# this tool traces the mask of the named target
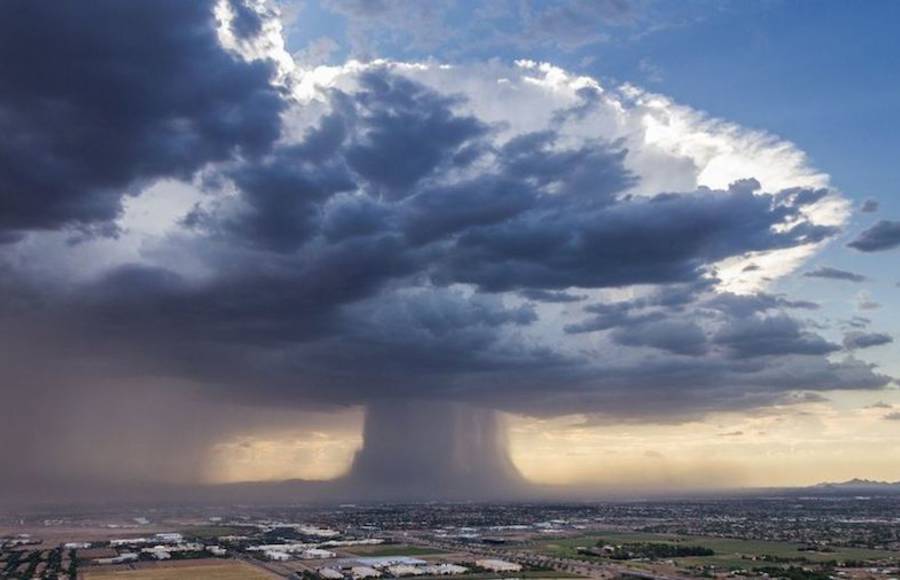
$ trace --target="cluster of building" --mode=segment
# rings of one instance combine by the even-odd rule
[[[139,557],[139,554],[132,552],[125,552],[113,557],[96,558],[93,563],[104,565],[121,564],[138,561]]]
[[[503,573],[522,571],[522,565],[517,563],[498,559],[480,559],[475,561],[475,564],[479,567],[494,572]]]
[[[334,529],[321,527],[314,525],[276,521],[266,521],[268,522],[256,524],[255,527],[262,532],[268,532],[276,530],[291,530],[300,535],[318,538],[336,538],[342,535],[340,531]]]
[[[264,544],[247,547],[247,550],[253,552],[262,552],[267,559],[275,561],[287,561],[293,559],[301,559],[305,560],[335,558],[336,554],[329,550],[324,549],[305,543],[281,543],[279,544]]]
[[[220,541],[228,545],[239,546],[240,550],[248,552],[261,553],[266,559],[274,561],[287,561],[296,559],[307,560],[326,559],[335,558],[337,554],[329,549],[359,545],[371,545],[383,543],[383,539],[364,538],[360,539],[330,539],[323,541],[291,541],[285,540],[274,543],[256,543],[260,539],[247,536],[228,535],[219,537]],[[298,533],[308,536],[323,538],[335,538],[335,534],[340,534],[331,530],[306,526],[280,526],[280,529],[297,529]]]
[[[326,580],[363,580],[385,576],[397,578],[415,576],[449,576],[465,574],[471,571],[470,567],[454,563],[437,563],[406,556],[388,556],[384,557],[365,557],[337,562],[317,569],[319,576]],[[474,565],[478,568],[498,573],[506,573],[522,571],[522,565],[498,559],[475,559]]]
[[[385,576],[397,577],[418,576],[439,576],[465,574],[469,571],[468,567],[450,563],[431,563],[427,561],[406,556],[387,556],[385,557],[363,557],[339,562],[317,569],[318,575],[327,580],[342,580],[348,578],[355,580],[360,580]]]
[[[132,546],[151,543],[156,543],[177,544],[184,541],[183,535],[179,533],[168,532],[158,533],[151,537],[124,538],[120,539],[111,539],[109,542],[110,547]]]
[[[14,536],[0,537],[0,548],[5,549],[31,545],[41,544],[42,540],[34,538],[29,534],[19,534]]]
[[[115,556],[97,558],[93,561],[97,564],[119,564],[137,561],[143,555],[156,560],[170,560],[175,554],[194,553],[204,553],[218,557],[223,557],[227,555],[227,550],[217,545],[205,545],[198,542],[186,541],[182,534],[172,532],[156,533],[151,537],[125,538],[110,540],[108,545],[112,548],[138,550],[121,552]],[[73,542],[65,546],[77,549],[91,548],[91,544],[83,542]]]

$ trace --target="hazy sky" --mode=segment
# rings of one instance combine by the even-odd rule
[[[2,485],[12,490],[160,481],[186,483],[337,477],[390,487],[401,456],[452,487],[467,479],[500,489],[517,478],[605,490],[791,485],[857,477],[900,480],[900,363],[897,356],[900,220],[894,153],[900,149],[894,104],[900,96],[896,3],[576,1],[435,2],[339,0],[104,1],[74,5],[22,0],[0,4],[0,451],[17,469]]]

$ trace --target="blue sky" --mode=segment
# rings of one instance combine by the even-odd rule
[[[408,6],[398,7],[410,20],[403,22],[388,14],[392,27],[380,26],[369,34],[365,48],[354,47],[354,23],[334,7],[337,3],[310,0],[299,6],[298,21],[288,37],[289,50],[300,50],[313,40],[327,36],[339,45],[330,57],[333,63],[349,56],[413,59],[432,58],[449,63],[494,58],[545,61],[610,82],[632,82],[708,113],[749,127],[767,130],[796,143],[809,154],[814,164],[830,173],[834,184],[854,199],[878,198],[884,212],[900,212],[900,198],[896,194],[896,151],[900,150],[900,131],[894,117],[900,93],[900,39],[896,33],[900,4],[882,0],[866,2],[807,1],[721,2],[621,2],[630,15],[617,18],[586,12],[584,23],[597,31],[597,40],[573,44],[569,32],[551,31],[542,39],[512,37],[521,31],[523,20],[510,3],[508,13],[496,2],[497,19],[488,26],[480,16],[483,6],[470,0],[454,3],[422,2],[424,15],[411,13]],[[442,37],[423,44],[410,29],[426,30],[440,22]],[[549,10],[562,3],[535,2],[532,11]],[[357,20],[376,26],[374,17],[362,14]],[[392,2],[369,2],[371,11]]]

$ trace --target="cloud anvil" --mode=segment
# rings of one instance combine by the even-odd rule
[[[257,1],[102,1],[64,6],[41,0],[0,5],[0,343],[4,359],[0,441],[15,440],[47,400],[67,401],[68,411],[51,411],[46,429],[25,441],[27,464],[11,485],[73,481],[120,482],[147,476],[130,462],[47,461],[86,453],[95,440],[107,439],[110,453],[143,456],[163,481],[203,482],[203,459],[214,445],[253,426],[218,415],[221,404],[258,409],[368,409],[363,444],[343,481],[411,496],[440,484],[475,494],[525,485],[509,457],[498,411],[544,420],[578,413],[598,422],[679,423],[722,412],[746,412],[807,401],[823,392],[881,390],[893,379],[861,355],[892,343],[891,335],[870,329],[837,337],[817,321],[821,304],[777,287],[836,240],[850,221],[852,203],[793,144],[718,120],[631,85],[609,85],[555,66],[526,60],[449,63],[367,59],[312,67],[289,54],[278,9]],[[896,222],[883,219],[848,244],[865,254],[894,248]],[[870,276],[822,265],[801,277],[867,283]],[[109,413],[147,414],[135,437],[119,437],[129,422],[103,421]],[[185,451],[179,459],[160,452],[174,431]],[[141,411],[123,400],[156,401]]]

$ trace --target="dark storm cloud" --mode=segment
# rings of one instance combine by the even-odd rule
[[[549,350],[507,339],[507,335],[536,321],[538,316],[530,304],[507,308],[497,297],[481,295],[467,296],[448,289],[424,288],[405,292],[394,299],[379,297],[350,306],[342,311],[340,333],[335,337],[343,346],[334,349],[335,344],[313,348],[312,365],[325,374],[334,374],[333,369],[368,369],[365,379],[373,389],[372,395],[379,397],[385,390],[391,394],[403,393],[410,396],[439,395],[451,389],[454,382],[482,373],[504,372],[517,373],[529,368],[555,366],[573,362]],[[353,396],[368,396],[360,391],[359,378],[351,378],[345,386]]]
[[[794,205],[801,206],[806,206],[811,205],[825,198],[829,193],[828,189],[821,188],[817,189],[805,188],[790,188],[778,193],[781,198],[789,198]]]
[[[352,239],[324,250],[306,263],[278,269],[271,263],[254,263],[252,259],[234,265],[234,270],[206,283],[190,282],[168,270],[135,265],[119,268],[83,290],[73,307],[84,311],[106,331],[114,331],[117,327],[127,334],[130,325],[138,325],[149,337],[160,336],[164,343],[201,341],[253,345],[280,344],[306,340],[329,331],[338,307],[371,296],[389,279],[411,273],[417,266],[415,256],[408,254],[395,236],[377,239]]]
[[[564,329],[566,333],[573,334],[601,331],[623,326],[640,324],[648,322],[658,321],[665,317],[660,312],[647,312],[635,313],[640,306],[632,302],[614,302],[612,303],[599,303],[586,306],[583,310],[594,315],[590,318],[578,323],[566,325]]]
[[[900,246],[900,222],[885,220],[881,220],[873,226],[859,234],[858,237],[847,245],[857,250],[864,252],[874,252],[888,250]]]
[[[493,188],[487,181],[455,186],[438,186],[428,178],[469,164],[487,132],[487,126],[470,116],[456,115],[452,109],[459,99],[438,94],[402,77],[375,70],[360,76],[359,90],[350,95],[335,91],[331,96],[334,111],[308,132],[299,144],[280,147],[264,159],[239,165],[226,175],[242,194],[243,207],[221,207],[211,215],[190,215],[188,221],[218,232],[234,235],[247,243],[282,252],[294,252],[322,229],[331,243],[347,237],[373,234],[389,219],[403,222],[407,237],[419,245],[473,224],[494,222],[529,206],[533,197],[516,189],[520,182],[505,183],[495,178]],[[411,196],[415,197],[403,206],[382,203],[402,200]],[[360,192],[367,195],[335,197],[340,193]]]
[[[579,323],[567,325],[564,331],[573,334],[614,329],[610,336],[615,343],[627,346],[645,346],[667,351],[674,354],[698,356],[705,354],[713,343],[727,347],[730,354],[739,358],[783,354],[824,354],[837,350],[837,346],[829,344],[817,335],[803,330],[799,321],[779,313],[785,309],[816,309],[819,305],[809,302],[788,300],[782,297],[764,293],[752,295],[738,295],[730,293],[714,293],[711,297],[704,296],[705,284],[668,288],[645,297],[628,301],[588,305],[584,310],[595,315]],[[688,309],[720,325],[711,343],[704,328],[694,322],[678,318],[677,314]],[[766,351],[766,345],[769,340],[777,341],[781,350]],[[771,314],[762,318],[757,316],[765,313]]]
[[[552,130],[526,134],[496,147],[490,129],[474,118],[454,112],[460,98],[444,97],[381,68],[362,75],[357,91],[330,93],[332,109],[295,144],[281,146],[257,160],[235,164],[223,175],[239,189],[237,199],[193,212],[187,221],[216,248],[210,265],[218,274],[201,283],[188,281],[170,271],[135,267],[118,270],[85,290],[72,310],[85,313],[94,332],[123,337],[130,324],[141,325],[149,350],[197,380],[239,385],[244,381],[267,383],[255,395],[280,397],[279,392],[344,402],[376,400],[386,392],[418,396],[450,396],[483,401],[508,388],[536,396],[548,381],[580,391],[590,384],[590,363],[517,338],[513,330],[534,324],[538,315],[531,307],[510,308],[501,301],[445,292],[440,286],[469,281],[489,293],[515,288],[524,297],[546,301],[569,301],[568,287],[612,287],[651,282],[664,285],[647,296],[622,303],[599,303],[586,306],[587,320],[564,327],[568,334],[617,329],[610,339],[625,347],[646,346],[668,354],[701,356],[708,349],[700,326],[668,315],[689,310],[716,282],[705,274],[709,262],[752,251],[796,246],[822,240],[835,230],[801,224],[775,233],[772,226],[796,218],[800,207],[822,197],[818,191],[792,190],[771,195],[758,193],[759,183],[745,179],[725,191],[659,195],[648,199],[621,196],[635,179],[624,167],[625,150],[596,140],[564,148]],[[739,307],[747,298],[721,296],[718,308],[726,317],[741,309],[815,308],[814,304],[761,294]],[[415,140],[428,138],[428,153],[413,164],[415,171],[392,177],[370,167],[403,165]],[[464,177],[447,181],[447,173],[465,167]],[[403,144],[375,150],[373,142]],[[473,174],[469,165],[477,157],[479,170]],[[805,332],[806,349],[816,342]]]
[[[728,349],[732,356],[739,358],[748,358],[764,356],[801,355],[823,355],[839,350],[839,346],[829,342],[817,335],[803,330],[797,320],[781,315],[760,318],[745,318],[733,321],[719,332],[714,339],[715,343]]]
[[[555,383],[566,387],[543,392],[538,386],[546,378],[538,368],[530,373],[536,385],[528,397],[515,400],[516,410],[541,416],[551,416],[562,413],[592,413],[608,422],[637,421],[678,422],[700,418],[708,412],[728,410],[748,410],[775,404],[794,404],[805,401],[793,393],[807,391],[818,397],[818,391],[837,389],[879,389],[890,383],[890,377],[874,372],[873,365],[851,358],[833,363],[822,356],[783,355],[757,359],[724,359],[716,357],[656,357],[644,360],[638,365],[612,362],[603,365],[602,370],[589,367],[572,370],[567,374],[555,371]]]
[[[889,335],[884,333],[870,332],[872,333],[860,332],[852,332],[845,335],[843,340],[843,344],[846,349],[851,350],[862,349],[892,343],[894,339]]]
[[[804,277],[829,279],[856,282],[863,282],[867,280],[865,276],[851,272],[825,266],[827,267],[821,267],[803,274]]]
[[[236,186],[239,196],[194,211],[184,220],[210,243],[213,276],[199,283],[160,267],[122,267],[78,292],[68,307],[85,318],[86,332],[126,338],[134,327],[142,328],[141,339],[161,360],[174,361],[194,378],[241,382],[264,366],[266,383],[312,393],[318,380],[351,400],[378,399],[381,387],[358,380],[382,372],[402,391],[440,390],[473,373],[561,367],[573,362],[541,347],[528,347],[504,336],[507,328],[526,327],[537,317],[531,308],[510,309],[499,302],[467,299],[428,285],[471,282],[490,292],[515,288],[534,300],[570,300],[563,288],[682,282],[628,304],[595,304],[584,309],[594,318],[565,327],[571,333],[623,327],[614,339],[623,345],[643,345],[669,352],[699,355],[704,347],[693,324],[667,320],[657,309],[682,310],[712,283],[700,277],[708,263],[728,256],[819,241],[833,230],[801,225],[774,234],[772,226],[797,216],[798,207],[821,197],[818,191],[792,190],[774,195],[757,194],[758,182],[744,180],[726,191],[660,195],[650,199],[620,197],[636,180],[624,167],[625,152],[619,145],[594,141],[563,147],[553,131],[532,132],[494,146],[490,127],[473,117],[455,112],[461,98],[441,95],[383,68],[361,74],[356,91],[330,93],[331,110],[297,142],[232,165],[220,176]],[[400,294],[404,308],[389,307],[391,295],[405,287],[435,294],[431,301]],[[448,182],[447,173],[468,168],[478,159],[476,174]],[[794,305],[773,299],[771,307]]]
[[[639,179],[625,166],[629,153],[622,143],[560,135],[558,127],[512,136],[472,115],[462,97],[439,93],[386,68],[373,66],[341,88],[322,92],[324,112],[304,134],[276,141],[283,106],[266,63],[247,64],[219,48],[206,4],[171,2],[143,15],[143,4],[109,4],[107,13],[42,12],[40,3],[22,9],[49,18],[66,40],[84,35],[106,55],[63,55],[99,84],[91,87],[103,108],[79,92],[85,80],[65,72],[66,85],[44,72],[13,79],[28,90],[0,100],[13,136],[37,135],[46,154],[66,171],[59,174],[36,168],[45,196],[39,210],[29,195],[2,195],[17,220],[3,230],[102,222],[116,215],[123,189],[160,177],[187,178],[209,161],[226,162],[207,169],[206,195],[183,220],[184,228],[136,254],[143,263],[115,267],[87,280],[46,280],[19,265],[0,276],[0,314],[14,314],[0,328],[0,346],[22,344],[21,328],[35,346],[28,357],[0,347],[22,376],[39,366],[41,384],[116,385],[118,379],[183,380],[211,397],[251,405],[376,405],[398,399],[450,401],[546,416],[574,412],[597,412],[628,419],[679,420],[712,410],[746,409],[790,399],[792,391],[883,387],[890,379],[859,360],[830,361],[824,356],[838,349],[782,311],[815,308],[813,303],[760,293],[747,297],[716,293],[715,262],[752,253],[806,246],[833,236],[837,228],[812,225],[802,211],[825,194],[818,189],[765,192],[750,178],[724,189],[628,195]],[[75,127],[37,110],[50,102],[31,99],[71,89]],[[542,320],[542,311],[591,295],[583,319]],[[236,7],[238,35],[251,36],[260,29],[254,15]],[[601,303],[593,289],[633,289],[635,299]],[[492,431],[493,419],[452,422]],[[23,382],[9,399],[28,400],[31,384]],[[136,34],[106,36],[111,22]],[[553,323],[563,327],[556,341],[545,340]],[[623,355],[612,361],[606,352],[610,340]],[[202,447],[228,429],[198,438]],[[113,18],[140,22],[146,28],[125,26]],[[56,192],[50,185],[64,182],[74,188]],[[127,107],[109,95],[130,96]],[[0,440],[11,440],[1,420]],[[168,16],[180,26],[162,26]]]
[[[691,322],[679,321],[655,321],[641,323],[625,327],[617,328],[612,334],[613,341],[620,345],[631,346],[645,346],[667,351],[674,354],[697,356],[707,353],[708,345],[706,335],[701,327]]]
[[[334,243],[347,238],[359,236],[369,236],[383,230],[388,224],[391,213],[389,208],[368,196],[337,196],[325,207],[322,223],[322,233],[328,241]]]
[[[564,197],[550,199],[539,209],[492,226],[474,229],[463,234],[439,270],[440,278],[475,284],[487,291],[495,292],[525,288],[562,289],[569,287],[609,287],[633,284],[662,284],[699,280],[709,263],[746,252],[777,249],[820,241],[836,233],[834,227],[799,225],[781,232],[774,232],[772,226],[798,211],[795,206],[775,205],[772,196],[755,194],[739,184],[732,188],[712,195],[690,194],[666,194],[647,199],[631,199],[600,207],[582,206]]]
[[[498,147],[492,144],[490,128],[475,118],[454,112],[460,98],[443,96],[398,75],[376,68],[361,75],[357,92],[332,94],[333,111],[298,144],[279,148],[260,162],[243,165],[229,172],[245,203],[201,221],[212,230],[233,234],[254,244],[280,251],[297,251],[320,231],[335,245],[347,237],[381,236],[385,232],[401,232],[411,248],[430,255],[422,269],[436,284],[470,283],[485,291],[530,290],[559,291],[569,287],[611,287],[642,283],[698,282],[710,263],[750,251],[763,251],[817,242],[835,233],[835,228],[801,223],[776,232],[773,227],[797,216],[800,208],[822,197],[820,190],[789,190],[771,195],[757,193],[760,184],[751,179],[736,183],[726,191],[659,195],[648,199],[620,196],[636,180],[624,167],[625,151],[614,143],[588,141],[579,146],[561,147],[553,130],[520,135]],[[479,168],[474,176],[448,181],[446,176],[477,159]]]
[[[248,63],[229,54],[218,42],[211,1],[183,2],[176,0],[121,2],[60,3],[49,1],[13,0],[0,5],[0,153],[0,233],[9,241],[11,231],[91,225],[112,220],[120,211],[121,198],[159,177],[186,178],[207,162],[227,159],[237,153],[251,157],[264,153],[279,134],[282,99],[270,83],[272,65],[262,61]]]
[[[565,303],[576,302],[584,300],[585,296],[561,292],[557,292],[534,289],[526,290],[519,293],[522,297],[540,302],[555,303]]]
[[[228,0],[227,3],[233,15],[231,25],[233,31],[236,36],[241,39],[250,39],[260,34],[263,27],[264,21],[261,15],[241,0]]]
[[[512,139],[497,151],[495,172],[448,186],[427,188],[406,202],[402,209],[403,229],[413,244],[428,243],[460,233],[475,231],[491,231],[484,228],[504,223],[513,223],[513,218],[524,215],[533,216],[552,210],[555,205],[584,203],[586,209],[611,203],[614,195],[634,183],[634,178],[623,167],[625,152],[602,143],[594,143],[580,148],[555,150],[556,134],[549,131],[529,134]],[[490,149],[487,144],[473,144],[469,147],[477,151]]]
[[[638,307],[663,307],[676,312],[682,312],[687,306],[696,301],[702,296],[714,290],[718,282],[716,278],[708,277],[685,284],[681,284],[662,286],[647,296],[632,300],[632,304]]]
[[[815,310],[820,307],[817,303],[801,300],[790,300],[783,297],[762,292],[754,294],[741,295],[728,292],[722,292],[703,302],[703,306],[729,314],[736,317],[746,317],[761,312],[779,309],[798,309]]]
[[[247,208],[222,224],[224,228],[255,245],[277,251],[289,252],[298,249],[304,242],[317,233],[320,224],[318,205],[338,193],[352,191],[356,186],[346,168],[339,164],[331,164],[318,161],[315,155],[305,156],[303,147],[296,151],[289,148],[281,149],[261,163],[243,165],[231,173],[230,177],[243,194],[243,198],[247,203]],[[314,134],[310,137],[315,143],[320,135]]]
[[[605,197],[624,190],[636,183],[636,178],[623,168],[623,162],[627,152],[617,142],[611,146],[599,141],[577,148],[561,150],[555,147],[559,136],[553,130],[528,133],[512,139],[500,149],[500,164],[504,173],[510,176],[517,176],[539,187],[553,186],[554,193],[572,197],[583,196],[595,205],[612,201],[611,197]]]
[[[360,78],[363,89],[355,95],[361,121],[356,140],[345,153],[350,166],[383,194],[392,199],[406,196],[417,182],[441,169],[447,169],[456,164],[465,164],[469,158],[462,149],[464,143],[485,133],[488,127],[473,117],[455,115],[451,109],[455,99],[438,94],[402,77],[388,74],[366,73]]]
[[[879,204],[878,200],[872,199],[866,199],[860,207],[860,211],[864,213],[872,213],[877,212],[879,208]]]
[[[507,220],[534,206],[539,194],[526,183],[516,180],[491,176],[479,181],[468,182],[424,191],[406,205],[403,212],[404,231],[410,242],[417,245],[434,241],[476,226],[485,226]]]

